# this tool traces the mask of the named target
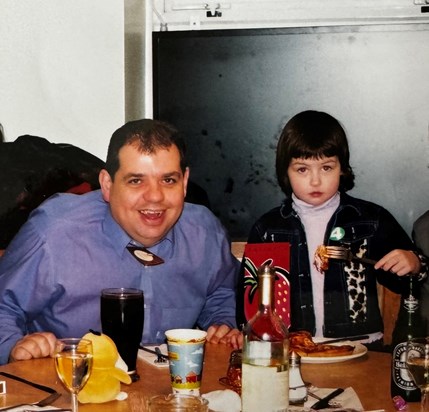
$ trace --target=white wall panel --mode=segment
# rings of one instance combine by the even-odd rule
[[[121,0],[0,0],[0,56],[1,60],[0,81],[0,122],[3,126],[7,141],[14,141],[19,135],[28,134],[44,137],[53,142],[72,143],[105,160],[108,141],[113,131],[124,123],[124,6]]]

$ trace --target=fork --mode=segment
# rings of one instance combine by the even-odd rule
[[[326,252],[329,259],[344,260],[349,262],[352,261],[356,261],[367,264],[373,265],[377,262],[375,260],[363,257],[359,257],[353,254],[349,248],[342,246],[326,246]]]
[[[40,401],[36,403],[30,404],[26,403],[14,405],[4,408],[0,408],[0,412],[2,412],[17,408],[24,406],[41,407],[48,406],[61,396],[61,394],[57,392],[55,392]]]
[[[157,359],[153,362],[158,363],[164,363],[166,362],[165,355],[162,354],[160,349],[159,347],[155,347],[155,351],[157,355]]]

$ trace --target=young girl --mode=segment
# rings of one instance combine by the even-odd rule
[[[409,237],[390,213],[376,204],[354,198],[345,193],[354,187],[354,175],[349,162],[349,149],[345,132],[339,122],[329,114],[315,111],[305,111],[294,116],[284,127],[277,146],[276,171],[279,184],[286,197],[282,205],[266,213],[254,224],[248,239],[248,243],[277,242],[289,242],[291,246],[290,275],[291,302],[291,330],[308,330],[313,336],[338,337],[357,335],[369,335],[367,342],[373,342],[372,348],[382,344],[383,324],[377,298],[377,281],[398,294],[407,284],[402,277],[410,273],[421,279],[426,278],[426,267]],[[356,255],[376,260],[375,265],[329,259],[328,270],[322,271],[314,265],[316,248],[321,245],[347,246]]]

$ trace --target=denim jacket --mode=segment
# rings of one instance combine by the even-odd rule
[[[321,276],[325,276],[324,289],[324,321],[323,334],[327,337],[336,337],[383,332],[383,323],[379,308],[377,293],[377,281],[397,294],[406,290],[408,283],[405,278],[382,270],[375,270],[373,266],[330,259],[328,270]],[[325,235],[324,245],[347,245],[357,256],[378,260],[393,249],[417,250],[410,238],[391,214],[385,209],[373,203],[354,198],[342,192],[339,206],[329,221]],[[315,324],[310,266],[313,262],[313,257],[309,258],[305,232],[299,217],[293,209],[291,199],[286,199],[281,206],[273,209],[264,215],[254,224],[248,239],[248,243],[289,242],[291,246],[290,254],[291,330],[309,330],[314,336]],[[426,278],[426,263],[422,261],[422,272],[418,279]],[[334,241],[335,236],[330,237],[334,229],[342,234],[342,238]],[[243,315],[238,313],[238,322],[244,321]],[[244,307],[239,301],[237,307]],[[244,299],[239,292],[239,300]]]

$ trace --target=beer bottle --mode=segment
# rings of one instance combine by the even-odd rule
[[[415,337],[426,336],[426,331],[425,324],[420,314],[419,303],[418,283],[414,276],[410,275],[403,279],[407,281],[409,286],[406,291],[401,297],[401,306],[392,336],[392,355],[391,378],[391,394],[392,398],[399,395],[408,402],[419,402],[421,395],[420,390],[415,384],[406,367],[406,353],[407,341]]]

